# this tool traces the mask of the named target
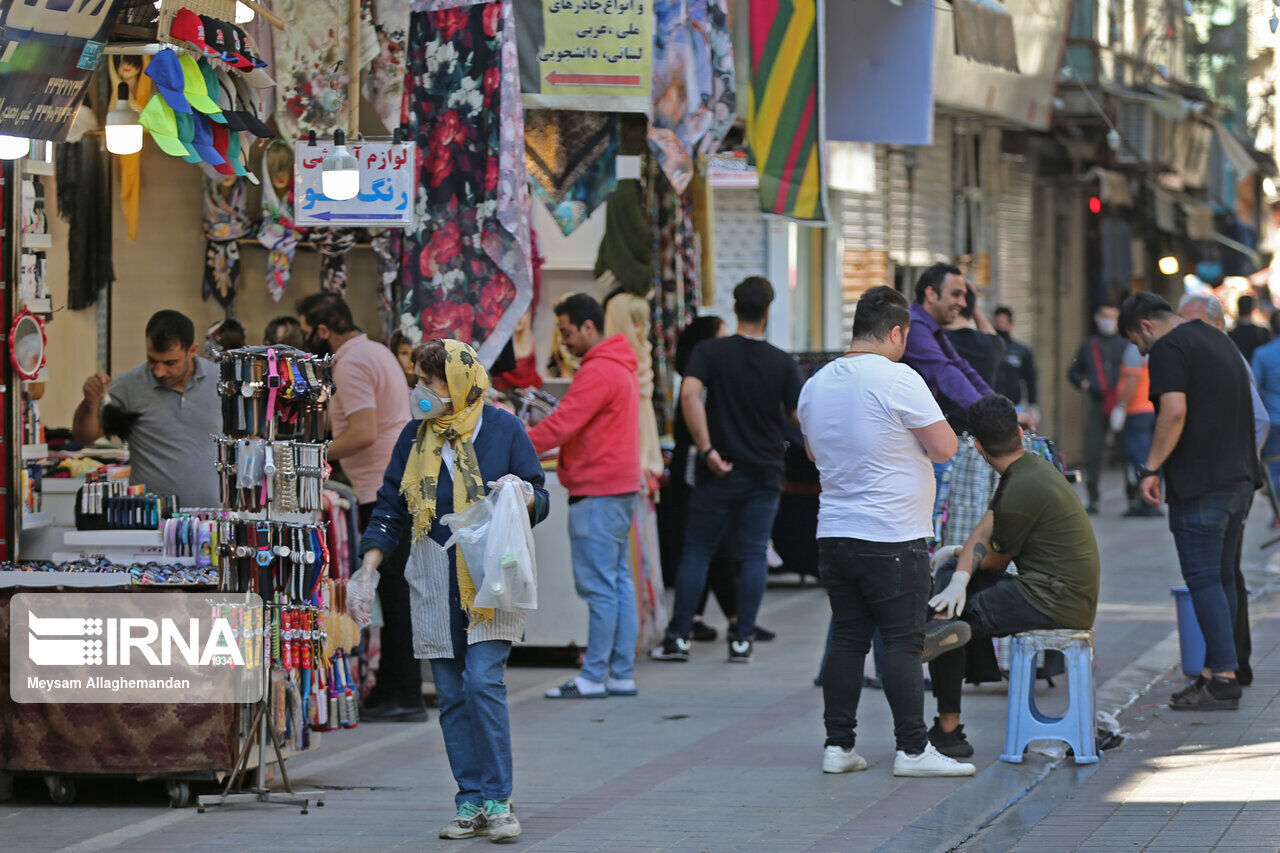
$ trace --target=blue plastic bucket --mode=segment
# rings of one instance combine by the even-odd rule
[[[1187,586],[1171,587],[1171,593],[1175,601],[1179,639],[1182,672],[1191,678],[1201,674],[1206,654],[1206,644],[1194,611],[1191,595]]]

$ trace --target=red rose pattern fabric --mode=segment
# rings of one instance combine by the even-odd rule
[[[456,0],[441,0],[437,9],[411,14],[408,58],[411,87],[406,94],[405,118],[417,143],[418,195],[415,228],[405,233],[402,270],[404,293],[400,327],[412,341],[451,336],[474,346],[487,366],[496,358],[532,299],[527,181],[523,158],[523,129],[516,78],[513,24],[509,0],[458,6]]]

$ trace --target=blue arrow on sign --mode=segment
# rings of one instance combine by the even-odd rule
[[[337,213],[326,211],[320,213],[314,214],[311,218],[324,221],[330,221],[334,219],[340,219],[347,220],[351,219],[362,220],[394,220],[402,218],[401,214],[392,213],[388,214]]]

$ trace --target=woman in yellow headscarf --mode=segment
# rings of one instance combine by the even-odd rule
[[[457,547],[443,548],[451,532],[440,519],[484,498],[489,486],[513,476],[533,487],[527,500],[534,525],[546,517],[548,504],[542,468],[523,426],[516,416],[483,403],[490,379],[473,348],[456,340],[434,340],[419,347],[413,355],[418,382],[410,406],[416,418],[405,427],[396,445],[361,544],[362,566],[348,584],[348,610],[360,625],[366,624],[383,556],[394,551],[402,536],[412,536],[412,548],[405,575],[410,591],[415,657],[429,659],[438,693],[441,728],[450,764],[459,789],[455,799],[456,817],[439,832],[442,838],[466,838],[487,835],[494,840],[514,838],[521,830],[512,808],[512,757],[504,671],[512,643],[523,638],[525,613],[474,608],[475,588]]]

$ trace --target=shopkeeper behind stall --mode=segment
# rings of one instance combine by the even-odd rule
[[[73,435],[78,442],[89,444],[104,435],[104,425],[129,443],[132,485],[145,485],[152,493],[177,495],[181,507],[212,507],[220,504],[213,436],[222,432],[217,368],[209,361],[197,355],[193,322],[179,311],[163,310],[152,315],[145,329],[147,361],[127,371],[114,380],[102,373],[91,375],[83,385],[84,398],[74,414]]]

